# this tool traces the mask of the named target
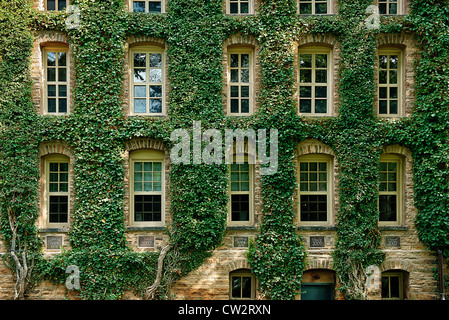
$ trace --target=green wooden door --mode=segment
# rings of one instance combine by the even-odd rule
[[[316,283],[312,284],[302,284],[301,287],[301,300],[333,300],[334,292],[333,284],[329,283]]]

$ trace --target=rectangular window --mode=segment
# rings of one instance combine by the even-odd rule
[[[395,15],[399,14],[400,10],[401,3],[399,2],[402,0],[378,0],[378,2],[379,14],[384,15]]]
[[[392,273],[386,272],[382,274],[381,281],[381,293],[382,299],[387,300],[402,300],[404,295],[403,294],[403,277],[402,273]]]
[[[55,156],[47,160],[46,165],[46,177],[47,185],[46,189],[47,195],[47,223],[52,224],[64,224],[68,223],[69,207],[69,162],[63,159],[63,157],[57,157]]]
[[[234,225],[247,225],[252,223],[252,170],[253,166],[247,163],[239,164],[235,163],[230,165],[230,213],[229,224]]]
[[[227,12],[228,14],[239,15],[251,14],[252,12],[252,5],[251,0],[227,0]]]
[[[400,158],[394,156],[382,155],[379,166],[379,179],[380,183],[379,188],[379,224],[396,224],[400,222],[401,194],[401,163]]]
[[[322,14],[326,14],[330,13],[329,7],[328,0],[299,0],[299,14],[317,15]]]
[[[304,156],[300,158],[299,167],[299,183],[300,219],[301,223],[310,224],[327,224],[329,221],[330,205],[331,201],[330,196],[330,173],[331,165],[330,158],[317,156]]]
[[[132,3],[132,11],[134,12],[153,13],[157,14],[158,13],[162,13],[165,11],[163,5],[164,7],[164,5],[163,1],[143,0],[139,0],[137,1],[133,0]]]
[[[244,270],[242,271],[235,271],[230,273],[230,299],[238,299],[242,300],[249,299],[255,299],[255,277],[249,272]]]
[[[377,111],[379,116],[395,117],[400,115],[401,107],[401,54],[400,50],[379,50],[378,63],[378,109]]]
[[[68,59],[68,49],[61,47],[59,48],[46,48],[44,51],[44,69],[45,107],[44,109],[46,114],[62,115],[68,113],[69,76]]]
[[[48,11],[61,11],[65,10],[68,4],[68,1],[66,0],[44,0],[45,5],[45,9]]]
[[[132,78],[131,76],[132,107],[131,114],[136,115],[160,115],[164,114],[165,94],[165,61],[163,49],[157,48],[151,48],[147,49],[138,49],[131,51]]]
[[[243,51],[239,52],[230,50],[228,54],[228,77],[229,75],[228,84],[229,89],[228,92],[228,101],[229,105],[228,110],[231,115],[250,115],[252,111],[252,102],[253,98],[252,87],[252,51]]]
[[[133,189],[134,199],[134,222],[162,222],[162,162],[157,162],[139,161],[134,163]]]
[[[321,50],[299,49],[299,113],[303,115],[321,116],[330,115],[330,99],[331,95],[330,74],[330,50],[327,49]]]

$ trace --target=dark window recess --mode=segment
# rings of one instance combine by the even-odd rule
[[[231,198],[231,203],[232,221],[249,221],[249,195],[232,195]]]
[[[379,220],[382,221],[396,221],[397,217],[397,202],[396,195],[380,195],[379,198]]]
[[[49,222],[52,223],[67,223],[68,221],[68,196],[50,196],[49,202]]]
[[[243,298],[251,298],[251,277],[241,276],[236,276],[232,278],[232,298],[242,299]]]
[[[161,195],[135,195],[134,200],[134,217],[136,222],[161,221]]]
[[[327,221],[327,195],[301,195],[301,221]]]

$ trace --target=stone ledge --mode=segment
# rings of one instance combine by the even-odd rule
[[[297,226],[297,230],[300,231],[336,231],[337,229],[337,227],[335,226]]]
[[[166,229],[166,227],[162,226],[156,227],[158,226],[152,226],[154,227],[149,226],[147,227],[126,227],[126,231],[165,231]]]

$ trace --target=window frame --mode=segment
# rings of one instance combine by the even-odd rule
[[[298,209],[297,213],[298,217],[298,224],[302,226],[327,226],[332,225],[332,216],[333,205],[332,201],[333,197],[333,160],[331,156],[323,154],[308,154],[299,156],[298,160],[297,175],[297,183]],[[308,163],[312,162],[326,162],[327,170],[327,191],[301,191],[300,182],[300,165],[303,161]],[[305,221],[301,220],[301,195],[326,195],[327,205],[327,215],[325,221]]]
[[[137,45],[130,48],[129,53],[129,81],[130,85],[129,89],[130,101],[129,116],[166,116],[166,86],[167,82],[166,77],[166,51],[163,47],[155,45]],[[146,58],[146,64],[145,68],[147,75],[147,81],[140,83],[134,82],[134,53],[145,53],[148,58]],[[158,83],[153,83],[149,82],[149,72],[150,68],[149,66],[150,60],[148,55],[152,53],[161,54],[161,62],[162,82]],[[150,113],[150,104],[151,96],[150,98],[149,88],[152,84],[161,86],[162,95],[161,100],[162,105],[162,109],[160,113]],[[146,113],[136,113],[134,110],[134,100],[135,96],[134,92],[136,84],[137,85],[145,86],[146,96]]]
[[[254,49],[249,47],[236,47],[234,48],[228,48],[227,53],[227,114],[230,116],[251,116],[254,111]],[[231,68],[231,54],[239,54],[239,63],[238,70],[242,70],[241,63],[241,54],[249,54],[249,83],[240,82],[240,71],[239,74],[239,82],[231,82],[231,69],[237,69],[233,67]],[[231,113],[231,86],[239,86],[239,113]],[[241,113],[241,90],[240,88],[244,85],[248,85],[249,89],[249,94],[248,101],[249,99],[248,113]]]
[[[384,300],[404,300],[404,273],[402,272],[395,272],[385,271],[387,272],[382,272],[381,277],[381,299]],[[396,277],[398,278],[398,282],[399,288],[398,287],[399,293],[399,298],[392,298],[391,295],[391,285],[390,278],[392,277]],[[382,297],[382,278],[388,278],[389,288],[388,287],[389,297],[387,298]]]
[[[165,226],[165,199],[166,195],[165,184],[165,154],[161,151],[150,149],[141,149],[130,152],[129,167],[129,222],[130,226],[141,227],[161,227]],[[134,166],[135,162],[161,162],[161,191],[142,191],[134,192]],[[134,203],[135,205],[134,195],[161,195],[161,221],[135,221],[135,216]]]
[[[403,71],[403,50],[399,48],[391,47],[384,48],[379,48],[377,54],[376,95],[376,116],[383,118],[400,118],[403,114]],[[389,71],[395,69],[390,69],[390,55],[398,55],[397,78],[397,86],[389,84],[390,80]],[[390,114],[390,101],[395,99],[390,99],[390,88],[394,88],[392,87],[397,87],[397,92],[398,96],[397,101],[397,114]],[[387,99],[381,98],[387,101],[387,106],[388,110],[387,114],[380,114],[380,88],[387,88]],[[388,64],[387,69],[380,69],[380,56],[384,56],[382,55],[387,55]],[[380,76],[379,74],[381,70],[387,70],[387,84],[380,84]]]
[[[44,208],[43,221],[45,226],[51,228],[64,228],[70,226],[70,207],[71,179],[70,168],[71,166],[69,157],[61,154],[51,154],[44,157]],[[50,191],[50,163],[68,163],[68,177],[67,182],[68,186],[66,192],[56,192]],[[67,196],[67,222],[50,222],[50,196]]]
[[[403,176],[403,159],[401,156],[393,154],[381,154],[379,161],[379,167],[381,162],[388,163],[392,162],[396,163],[396,191],[380,191],[379,187],[378,210],[380,210],[380,199],[379,199],[381,195],[396,195],[396,221],[380,221],[380,214],[378,224],[380,226],[397,226],[402,224],[403,218],[403,201],[404,197]],[[380,175],[380,168],[379,173]],[[380,184],[380,177],[379,182]]]
[[[134,2],[136,1],[141,2],[145,2],[145,12],[143,13],[150,14],[161,14],[166,13],[165,6],[165,0],[158,0],[160,1],[152,0],[129,0],[129,10],[130,12],[134,12]],[[153,13],[149,12],[149,3],[152,2],[161,2],[161,12],[159,13]]]
[[[331,47],[323,46],[300,46],[298,49],[298,54],[297,61],[298,65],[297,70],[297,81],[298,85],[297,94],[298,115],[312,117],[327,117],[333,114],[332,108],[333,104],[332,93],[333,95],[333,76],[332,72],[333,58],[333,51]],[[328,58],[327,65],[327,82],[323,83],[316,82],[316,61],[315,57],[319,54],[326,54]],[[312,73],[312,82],[301,82],[301,68],[300,64],[301,54],[312,54],[312,67],[306,69],[311,69]],[[315,90],[315,86],[324,86],[328,87],[326,91],[327,97],[326,113],[315,113],[315,107],[316,103]],[[301,105],[300,107],[301,100],[300,91],[302,86],[310,86],[312,97],[310,98],[311,102],[311,113],[307,113],[301,112]]]
[[[254,274],[248,269],[238,269],[229,273],[229,299],[232,300],[252,300],[256,299],[256,279]],[[249,298],[236,298],[232,296],[232,283],[234,278],[241,278],[243,277],[247,277],[251,278],[251,297]]]
[[[66,5],[65,9],[61,11],[57,9],[56,8],[58,8],[59,1],[62,1],[60,0],[55,0],[55,6],[55,10],[48,10],[48,0],[43,0],[44,10],[44,11],[48,11],[61,12],[66,11],[67,7],[69,7],[70,3],[70,0],[66,0]]]
[[[298,0],[296,1],[297,7],[297,14],[306,16],[309,15],[315,15],[319,16],[328,15],[332,14],[333,10],[332,5],[333,0],[307,0],[311,3],[312,7],[312,13],[310,14],[301,14],[300,11],[300,1],[302,0]],[[320,2],[326,2],[327,6],[327,13],[323,14],[319,14],[315,13],[316,9],[315,5],[317,1]]]
[[[43,46],[42,49],[43,76],[43,115],[51,115],[60,116],[69,115],[71,110],[71,100],[70,96],[71,94],[70,81],[71,77],[70,66],[70,51],[68,46],[62,43],[57,45]],[[48,71],[47,56],[48,52],[54,52],[57,54],[61,52],[66,52],[66,81],[52,81],[48,81]],[[56,97],[55,95],[57,112],[48,112],[48,85],[52,85],[56,85]],[[59,85],[65,85],[67,89],[66,95],[67,103],[67,112],[59,112]],[[59,80],[59,62],[57,58],[55,60],[55,77],[57,74],[58,80]]]
[[[254,1],[256,0],[236,0],[234,1],[238,3],[238,9],[239,13],[231,13],[230,6],[231,8],[231,0],[226,0],[226,14],[234,16],[242,16],[253,15],[255,12],[255,6]],[[248,13],[242,13],[240,12],[241,6],[240,7],[241,2],[248,2]]]
[[[389,13],[390,10],[388,4],[390,4],[391,0],[376,0],[377,7],[379,10],[379,14],[383,16],[387,16],[389,15],[394,16],[399,15],[403,15],[404,9],[404,3],[402,0],[398,0],[396,1],[397,5],[397,12],[398,13],[394,14]],[[387,9],[387,13],[383,14],[380,13],[380,9],[379,7],[380,3],[379,2],[385,3],[387,4],[386,11]]]
[[[228,207],[228,215],[227,222],[228,226],[249,226],[254,224],[254,164],[249,163],[249,157],[245,153],[243,159],[237,158],[239,161],[243,160],[244,164],[248,164],[249,176],[249,191],[231,191],[231,164],[228,165],[229,171],[229,175],[228,192],[229,196]],[[232,195],[245,195],[248,194],[249,198],[249,217],[248,221],[232,221]],[[232,164],[238,164],[235,156]]]

